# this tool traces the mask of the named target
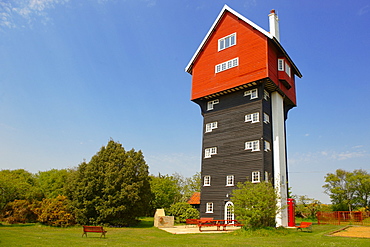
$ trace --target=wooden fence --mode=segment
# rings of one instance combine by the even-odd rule
[[[370,225],[370,212],[352,211],[336,211],[334,212],[318,212],[317,214],[318,224],[326,224],[339,225],[343,224],[360,225]]]

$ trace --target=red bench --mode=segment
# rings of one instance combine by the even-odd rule
[[[302,231],[302,229],[307,229],[307,231],[312,231],[312,223],[310,222],[301,222],[300,225],[297,226],[297,230],[301,229],[300,230]]]
[[[244,225],[235,220],[212,220],[214,219],[209,220],[201,219],[198,223],[199,230],[200,232],[202,231],[201,228],[203,227],[207,227],[216,226],[218,231],[222,227],[224,231],[226,231],[226,227],[229,226],[242,226]]]
[[[186,219],[186,227],[190,225],[198,225],[199,219]]]
[[[82,238],[85,234],[87,238],[87,232],[103,233],[102,234],[100,237],[104,236],[105,238],[105,233],[108,232],[104,230],[102,226],[83,226],[83,231]]]

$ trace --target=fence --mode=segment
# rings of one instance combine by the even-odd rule
[[[336,211],[334,212],[317,212],[318,225],[319,224],[328,224],[339,225],[343,224],[362,225],[370,225],[370,212],[352,211]]]

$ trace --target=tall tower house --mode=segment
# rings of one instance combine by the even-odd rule
[[[266,31],[251,21],[225,5],[198,48],[185,70],[192,75],[192,81],[191,100],[199,105],[203,119],[202,168],[201,167],[202,183],[200,213],[202,217],[212,217],[216,219],[234,219],[231,207],[230,195],[238,182],[250,181],[254,184],[268,180],[272,181],[279,194],[280,199],[277,205],[282,208],[276,218],[277,226],[287,226],[287,211],[286,207],[287,191],[287,175],[285,122],[289,110],[296,106],[295,76],[302,77],[300,72],[280,43],[278,18],[273,9],[269,16],[270,32]]]

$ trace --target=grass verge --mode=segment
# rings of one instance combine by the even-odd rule
[[[153,218],[143,218],[139,226],[128,228],[104,228],[108,231],[106,238],[100,238],[100,234],[96,233],[88,233],[88,237],[82,237],[82,227],[60,228],[44,226],[39,224],[13,225],[0,225],[0,246],[108,246],[213,246],[307,246],[369,246],[369,239],[347,238],[327,236],[327,234],[339,229],[341,226],[321,225],[313,225],[313,232],[303,232],[292,229],[261,229],[254,231],[238,231],[225,234],[200,234],[174,235],[153,227]]]

